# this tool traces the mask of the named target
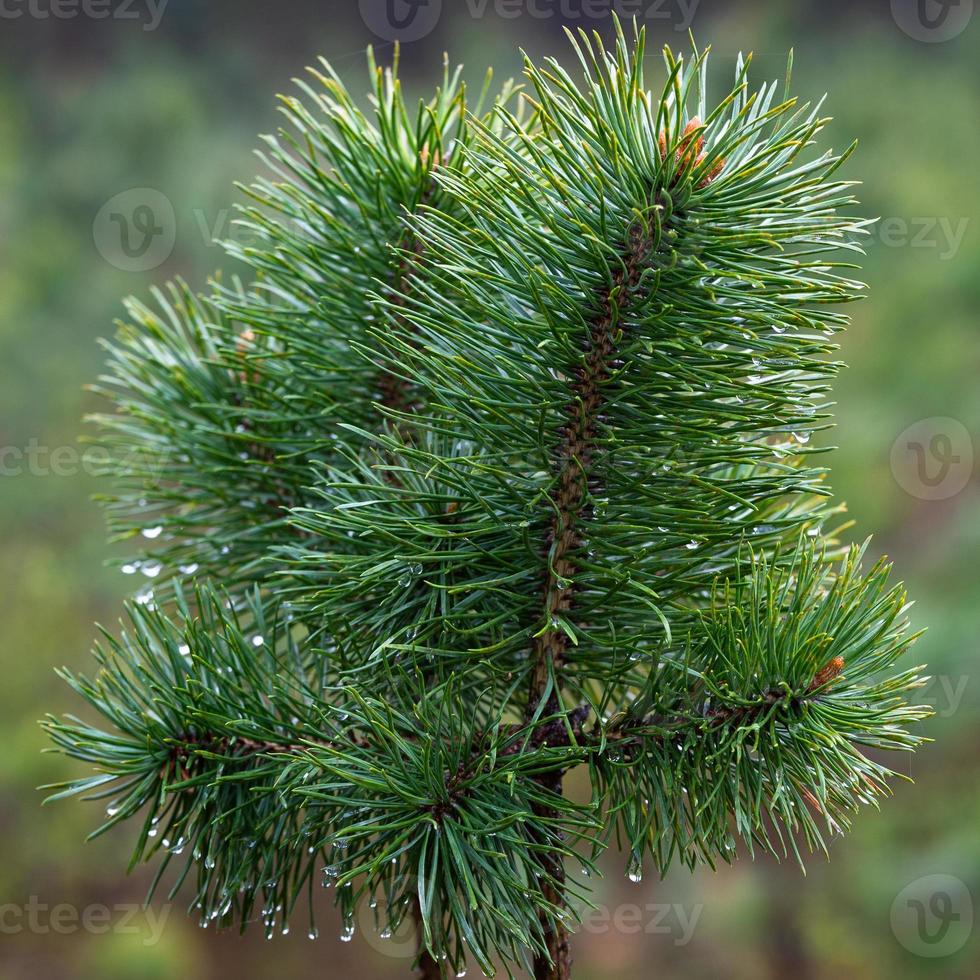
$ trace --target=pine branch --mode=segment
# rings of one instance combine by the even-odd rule
[[[544,587],[544,627],[536,636],[532,652],[534,664],[528,701],[529,712],[536,713],[546,704],[546,713],[553,714],[559,709],[561,684],[558,674],[567,654],[571,634],[557,624],[572,621],[572,585],[577,569],[571,554],[585,543],[580,529],[590,496],[602,496],[602,487],[590,484],[599,420],[605,406],[603,387],[609,380],[616,354],[614,335],[620,296],[628,302],[655,247],[643,229],[634,226],[628,234],[628,246],[621,258],[623,269],[615,273],[611,287],[601,301],[602,315],[589,327],[584,365],[572,370],[577,376],[571,386],[572,396],[566,410],[570,420],[563,426],[557,454],[558,470],[555,514],[548,538],[548,571]],[[561,925],[549,939],[548,955],[535,960],[535,977],[564,980],[572,975],[568,936]],[[561,794],[561,775],[556,773],[546,784],[555,794]],[[548,871],[561,883],[563,870],[554,868]],[[556,905],[562,901],[558,891],[548,897]]]
[[[111,801],[101,832],[139,814],[144,820],[133,861],[188,854],[173,891],[196,869],[195,903],[204,919],[283,930],[322,865],[351,938],[356,908],[373,902],[379,930],[413,923],[423,978],[476,964],[558,980],[570,977],[572,908],[588,892],[566,868],[616,842],[635,881],[644,867],[732,860],[738,842],[782,856],[826,849],[862,803],[876,803],[893,776],[879,752],[912,750],[920,740],[907,729],[928,713],[907,701],[920,676],[897,665],[911,643],[904,590],[888,585],[885,564],[861,572],[862,549],[847,549],[813,435],[826,429],[841,305],[861,293],[841,252],[859,252],[865,222],[851,217],[851,185],[835,176],[847,153],[813,151],[828,120],[768,84],[750,92],[741,60],[729,96],[708,108],[706,52],[684,61],[665,51],[666,82],[657,96],[644,85],[644,34],[630,44],[621,31],[613,53],[583,35],[574,47],[585,76],[579,83],[555,62],[527,66],[530,112],[468,113],[457,75],[411,115],[394,72],[375,72],[374,111],[366,116],[328,67],[283,106],[292,128],[269,142],[270,177],[253,184],[244,218],[252,243],[228,247],[256,271],[253,287],[217,285],[213,301],[172,289],[158,314],[134,305],[106,383],[121,411],[105,422],[116,435],[119,531],[167,541],[146,572],[167,587],[139,599],[119,640],[107,636],[96,679],[65,677],[105,723],[47,721],[55,745],[97,771],[55,789]],[[586,766],[594,799],[582,807],[562,793],[566,773]],[[174,564],[197,565],[200,589],[187,600]],[[143,446],[152,465],[123,458]]]

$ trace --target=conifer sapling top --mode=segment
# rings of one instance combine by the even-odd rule
[[[64,676],[102,721],[47,720],[56,745],[96,771],[57,788],[105,801],[107,818],[95,833],[136,820],[135,862],[153,859],[206,925],[261,923],[271,936],[296,918],[305,892],[332,886],[346,926],[417,930],[415,965],[426,978],[475,968],[560,980],[571,975],[570,935],[600,853],[614,845],[630,877],[763,851],[801,858],[847,828],[854,810],[887,792],[880,751],[915,748],[907,727],[926,713],[905,700],[920,678],[898,664],[910,643],[904,593],[881,563],[862,572],[862,549],[840,543],[845,524],[821,466],[835,343],[861,285],[851,277],[866,221],[851,216],[851,185],[835,175],[849,153],[822,148],[825,117],[789,96],[789,80],[750,88],[742,59],[729,95],[707,103],[707,52],[664,53],[665,75],[656,93],[644,81],[644,35],[619,33],[612,53],[584,34],[572,43],[576,70],[527,62],[525,86],[470,100],[459,74],[447,71],[436,97],[412,110],[392,69],[375,68],[372,108],[365,114],[326,64],[282,104],[290,127],[266,143],[266,176],[246,189],[242,237],[227,249],[255,273],[251,283],[216,279],[206,298],[174,283],[149,306],[131,300],[100,386],[116,409],[99,418],[115,451],[108,511],[114,533],[141,546],[123,570],[149,576],[120,632],[105,632],[95,677]],[[566,773],[587,770],[592,800],[576,803],[563,790]]]

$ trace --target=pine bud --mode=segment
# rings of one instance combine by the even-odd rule
[[[845,665],[844,659],[840,656],[836,656],[819,670],[813,679],[808,689],[809,694],[823,687],[832,681],[840,675]]]
[[[675,158],[677,173],[675,183],[687,173],[694,170],[702,164],[706,157],[704,136],[697,132],[703,126],[699,117],[694,117],[686,124],[675,151]],[[697,184],[697,189],[703,189],[715,179],[724,167],[725,162],[724,158],[719,158]],[[665,132],[661,131],[658,136],[658,146],[661,159],[665,160],[667,156],[667,137]]]

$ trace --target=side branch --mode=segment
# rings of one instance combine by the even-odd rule
[[[720,706],[678,712],[674,718],[658,715],[616,720],[603,732],[584,729],[591,709],[584,705],[536,727],[529,740],[526,724],[512,724],[499,729],[504,741],[495,751],[499,759],[554,749],[579,748],[582,752],[581,762],[610,741],[624,748],[634,741],[639,749],[651,738],[667,738],[693,726],[706,730],[728,725],[738,727],[754,723],[778,707],[793,709],[819,697],[839,678],[845,666],[843,658],[836,656],[822,667],[804,690],[794,692],[784,687],[773,687],[762,692],[754,703],[735,706]],[[343,744],[325,739],[306,739],[301,742],[264,740],[205,732],[199,734],[187,732],[174,739],[161,775],[174,774],[186,780],[193,759],[203,753],[244,760],[257,756],[305,755],[319,748],[336,751],[348,746],[354,749],[371,749],[372,742],[364,736],[351,732]],[[489,750],[490,731],[474,744],[471,762],[447,778],[447,784],[455,785],[471,774],[473,764]]]

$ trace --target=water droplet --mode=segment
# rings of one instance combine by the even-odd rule
[[[339,937],[342,942],[351,942],[353,938],[355,930],[354,922],[348,920],[344,925]]]
[[[138,561],[133,563],[127,563],[121,566],[122,574],[129,575],[135,574],[139,568],[140,564]]]
[[[197,563],[192,563],[188,564],[179,566],[179,570],[181,574],[188,575],[194,574],[198,570],[199,566]]]
[[[251,637],[251,642],[254,647],[258,647],[262,646],[265,642],[264,638],[260,635],[257,634]]]
[[[685,545],[686,550],[694,550],[698,548],[698,543],[696,540],[692,540]]]
[[[631,861],[628,870],[628,877],[631,882],[636,883],[641,883],[643,875],[642,863],[638,858],[634,857]]]
[[[156,539],[162,533],[162,526],[155,526],[153,527],[144,528],[141,533],[146,539]]]
[[[794,432],[792,434],[793,439],[800,444],[805,444],[809,442],[811,435],[811,433],[807,431],[801,432]]]
[[[158,576],[162,570],[163,566],[159,561],[144,562],[141,568],[142,574],[150,578],[154,578]]]
[[[187,644],[181,644],[178,649],[180,654],[184,656],[190,656],[190,646]]]
[[[415,578],[420,575],[423,569],[421,564],[415,563],[406,566],[398,582],[399,587],[405,588],[412,584]]]

